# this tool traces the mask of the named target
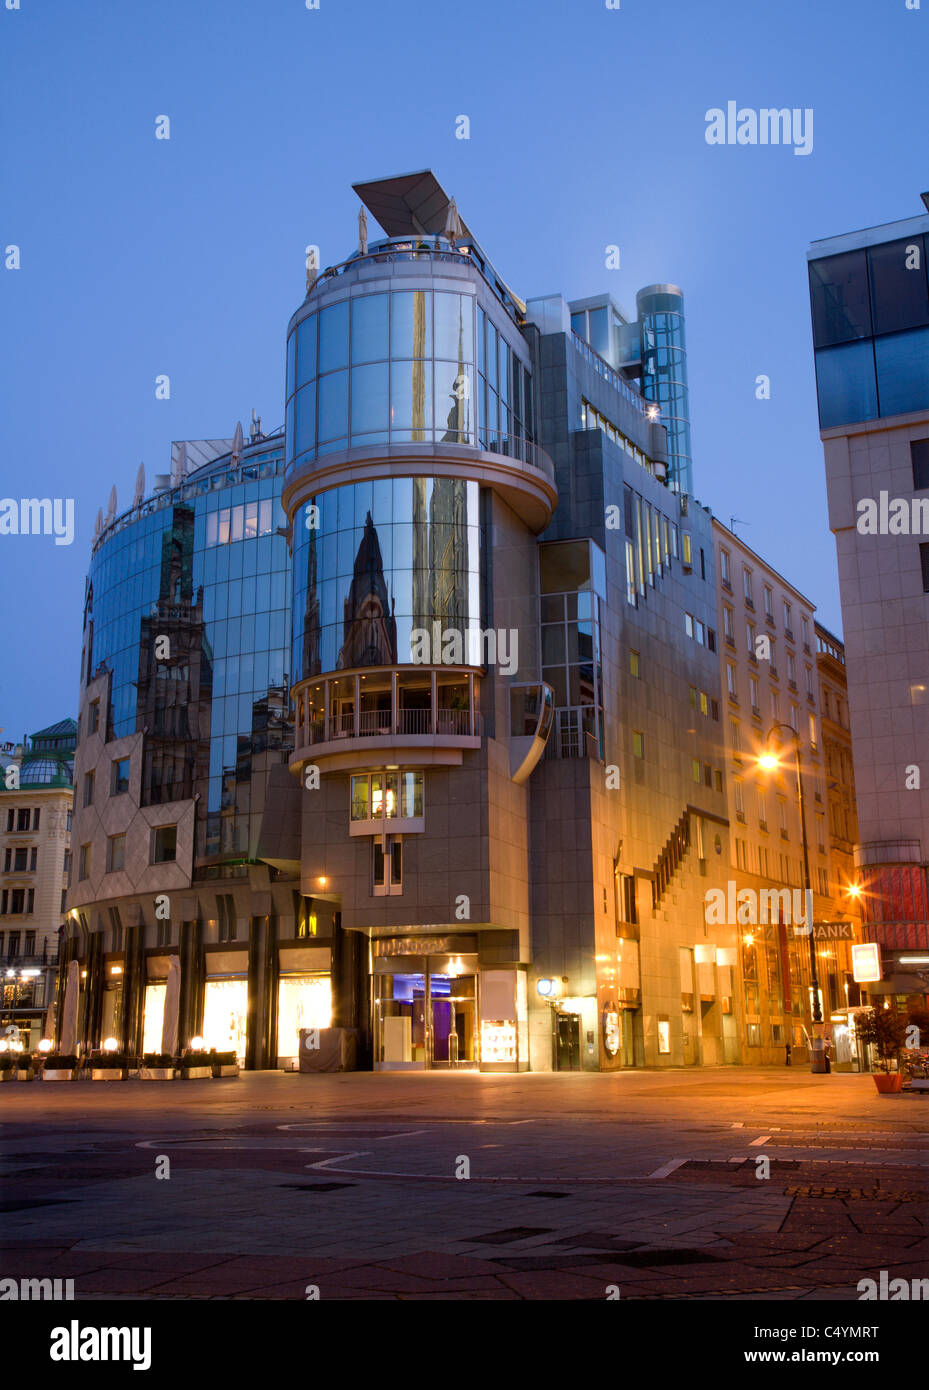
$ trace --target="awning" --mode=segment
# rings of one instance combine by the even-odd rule
[[[365,206],[389,237],[444,233],[450,199],[430,169],[368,182],[353,184],[353,188]],[[462,238],[471,239],[471,233],[459,213]]]

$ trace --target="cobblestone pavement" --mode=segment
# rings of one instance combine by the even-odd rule
[[[929,1273],[929,1099],[909,1095],[880,1097],[868,1075],[813,1076],[803,1070],[717,1070],[500,1076],[431,1074],[306,1076],[263,1073],[222,1081],[5,1085],[0,1276],[73,1279],[75,1299],[305,1299],[314,1285],[325,1299],[604,1299],[612,1288],[624,1299],[857,1300],[862,1277],[925,1278]]]

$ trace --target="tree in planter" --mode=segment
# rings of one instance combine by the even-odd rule
[[[890,1063],[897,1060],[905,1044],[908,1022],[907,1017],[893,1007],[885,1009],[872,1007],[856,1015],[856,1033],[861,1042],[874,1048],[881,1071],[886,1074],[891,1071]]]

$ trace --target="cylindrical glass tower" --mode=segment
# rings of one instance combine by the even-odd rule
[[[683,293],[678,287],[667,283],[644,287],[636,295],[637,313],[641,335],[642,393],[647,400],[656,402],[661,407],[661,420],[668,429],[668,482],[673,491],[692,494],[692,463],[686,357]]]

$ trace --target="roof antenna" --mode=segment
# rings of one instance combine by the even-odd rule
[[[730,515],[730,530],[735,535],[735,525],[748,525],[752,524]]]

